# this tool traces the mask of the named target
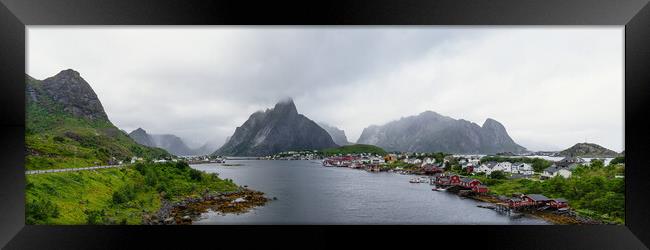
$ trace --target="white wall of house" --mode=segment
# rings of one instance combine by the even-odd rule
[[[570,178],[572,173],[570,173],[572,172],[566,169],[561,169],[556,173],[565,178]]]
[[[508,162],[501,162],[497,164],[493,170],[494,171],[499,170],[505,172],[511,173],[512,171],[512,163]]]
[[[475,172],[483,173],[487,173],[485,174],[488,175],[492,172],[492,169],[491,169],[484,164],[480,165],[476,170],[475,168]]]
[[[551,178],[557,175],[557,172],[555,172],[551,173],[547,171],[543,171],[542,175],[541,175],[542,177]]]
[[[516,174],[526,174],[524,175],[534,174],[534,171],[531,165],[527,163],[522,163],[524,164],[513,164],[512,166],[511,173]]]

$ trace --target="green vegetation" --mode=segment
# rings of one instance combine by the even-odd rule
[[[610,164],[623,164],[625,163],[625,159],[624,156],[620,156],[615,158],[610,161]]]
[[[187,197],[199,195],[206,190],[219,192],[234,191],[238,188],[231,180],[222,180],[214,174],[207,174],[191,168],[184,162],[177,163],[137,164],[133,167],[71,172],[40,174],[27,176],[26,199],[26,220],[28,224],[141,224],[143,213],[154,213],[160,208],[162,199],[174,201]]]
[[[74,117],[55,102],[41,95],[39,102],[28,102],[26,109],[26,133],[25,137],[27,150],[26,165],[27,170],[82,167],[101,165],[129,160],[134,156],[149,159],[171,158],[171,155],[162,149],[145,147],[136,143],[124,132],[116,128],[110,121],[103,119],[92,120]],[[33,84],[34,88],[38,88],[38,84]]]
[[[365,153],[374,154],[382,156],[387,154],[387,152],[381,148],[376,146],[363,144],[356,144],[352,145],[348,145],[335,148],[326,149],[322,151],[325,155],[339,155],[356,154]]]
[[[406,170],[418,170],[420,167],[414,164],[410,164],[400,160],[395,161],[391,162],[381,165],[381,170],[387,170],[399,168]]]
[[[494,171],[490,173],[489,178],[494,179],[506,179],[506,175],[505,174],[503,171]]]
[[[510,196],[514,194],[525,194],[538,193],[553,198],[566,198],[569,202],[570,206],[579,214],[608,222],[624,224],[624,179],[615,177],[624,174],[624,165],[620,164],[611,164],[605,167],[601,160],[593,161],[588,166],[582,165],[574,170],[571,177],[566,179],[559,176],[554,178],[543,181],[526,179],[519,179],[513,180],[490,178],[482,176],[473,176],[490,187],[490,192],[497,195],[501,195]]]

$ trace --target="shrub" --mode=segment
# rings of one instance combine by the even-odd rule
[[[49,200],[39,199],[33,199],[32,201],[28,201],[26,205],[26,220],[27,224],[47,224],[51,218],[55,218],[59,217],[60,213],[59,212],[59,208],[53,203]]]
[[[198,170],[194,169],[190,169],[190,177],[192,180],[201,181],[202,179],[202,172]]]
[[[625,160],[623,156],[618,156],[620,157],[617,157],[611,160],[609,164],[611,165],[618,164],[624,164],[625,162]]]
[[[83,212],[87,215],[87,224],[91,225],[104,224],[105,224],[106,220],[105,216],[105,212],[102,208],[102,210],[87,210]]]
[[[142,163],[136,163],[134,167],[140,174],[144,175],[145,173],[145,168],[146,168],[144,164]]]
[[[189,163],[187,163],[183,161],[180,161],[176,163],[175,166],[177,169],[184,170],[191,169],[188,164]]]
[[[506,177],[504,173],[505,172],[499,171],[494,171],[490,173],[489,177],[493,179],[505,179]]]
[[[126,203],[135,199],[136,195],[136,191],[134,186],[130,185],[126,185],[114,192],[113,192],[112,196],[112,200],[114,204],[119,204]]]

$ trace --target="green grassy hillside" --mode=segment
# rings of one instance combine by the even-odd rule
[[[327,155],[335,155],[340,154],[344,155],[348,154],[352,154],[367,153],[380,155],[382,156],[387,154],[387,152],[381,148],[376,146],[363,144],[355,144],[351,145],[342,146],[337,148],[333,148],[322,150]]]
[[[161,206],[161,200],[165,199],[173,201],[185,197],[196,195],[207,189],[219,192],[235,191],[238,187],[232,181],[219,179],[216,175],[204,173],[193,169],[183,162],[173,163],[145,164],[139,163],[132,167],[107,169],[88,171],[68,172],[28,175],[26,191],[26,224],[141,224],[143,215],[147,213],[155,213]]]

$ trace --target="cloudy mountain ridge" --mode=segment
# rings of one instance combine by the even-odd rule
[[[375,145],[390,151],[427,152],[469,153],[492,154],[502,152],[525,152],[525,148],[515,143],[508,134],[504,126],[496,120],[488,118],[482,126],[462,119],[457,120],[431,111],[426,111],[414,116],[404,117],[399,120],[393,121],[380,126],[374,124],[364,129],[357,143]]]

